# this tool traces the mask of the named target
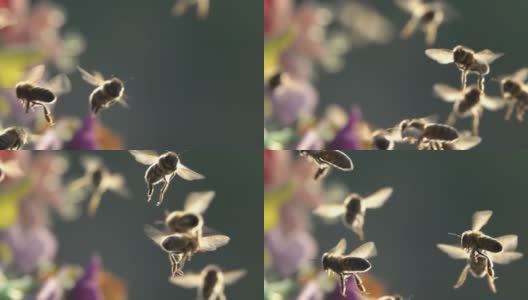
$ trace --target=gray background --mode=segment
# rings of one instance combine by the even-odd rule
[[[394,186],[395,192],[382,209],[367,211],[365,227],[366,240],[375,241],[379,254],[371,260],[373,266],[372,273],[384,282],[390,292],[407,296],[414,295],[412,299],[440,300],[445,299],[522,299],[528,290],[524,281],[528,264],[526,258],[506,266],[496,265],[498,295],[492,295],[484,279],[476,279],[469,275],[463,287],[456,291],[452,288],[464,266],[464,260],[453,260],[435,247],[437,243],[457,243],[457,238],[446,234],[450,232],[460,234],[471,227],[471,217],[474,211],[490,209],[495,212],[489,223],[482,230],[492,236],[519,234],[519,251],[526,253],[527,211],[525,172],[528,168],[528,162],[525,158],[525,153],[491,153],[487,154],[459,152],[451,153],[423,153],[397,152],[377,154],[364,152],[348,152],[355,165],[355,170],[349,173],[334,171],[326,181],[342,181],[354,192],[367,195],[384,186]],[[359,245],[359,240],[340,223],[336,226],[326,225],[316,220],[315,235],[323,252],[335,245],[340,238],[346,237],[350,251]]]
[[[261,74],[262,32],[262,5],[259,1],[211,0],[211,12],[209,18],[203,21],[197,20],[194,7],[182,18],[170,16],[170,10],[176,0],[149,1],[137,0],[102,0],[80,1],[57,0],[69,13],[68,23],[65,28],[74,29],[83,33],[88,43],[87,51],[81,56],[81,65],[88,70],[100,70],[106,76],[115,75],[126,81],[126,87],[131,110],[115,107],[102,113],[103,121],[124,136],[129,150],[156,147],[203,148],[221,146],[229,148],[244,146],[260,145],[261,124],[255,121],[255,116],[261,116],[262,106],[260,100],[262,96]],[[57,108],[58,113],[84,116],[87,110],[88,96],[93,88],[80,79],[79,73],[72,76],[74,92],[64,96]]]
[[[422,34],[418,33],[412,39],[405,41],[397,38],[387,45],[370,47],[356,50],[348,54],[346,69],[341,73],[321,75],[317,83],[323,103],[322,107],[329,103],[340,103],[347,107],[355,103],[359,104],[366,119],[383,128],[392,126],[402,119],[409,117],[419,117],[437,113],[444,120],[452,107],[438,99],[432,97],[432,86],[436,81],[459,87],[459,73],[453,65],[439,65],[425,56],[424,52],[426,48]],[[489,81],[492,77],[504,74],[508,74],[520,68],[528,66],[527,57],[528,45],[525,41],[526,31],[526,13],[528,2],[511,0],[498,1],[488,0],[466,0],[462,1],[447,1],[458,10],[460,17],[452,22],[441,27],[435,48],[452,48],[459,44],[478,50],[488,48],[497,52],[504,52],[505,56],[493,63],[486,90],[488,94],[499,95],[498,85]],[[478,149],[498,149],[505,146],[512,149],[521,149],[528,146],[528,140],[524,138],[528,124],[514,121],[504,122],[504,111],[496,113],[485,112],[481,126],[481,131],[484,141]],[[374,0],[365,2],[377,8],[394,23],[398,32],[409,19],[409,15],[402,11],[391,1]],[[468,119],[456,124],[470,129],[470,123]],[[470,76],[470,83],[476,80],[475,76]]]
[[[167,255],[143,234],[143,225],[164,218],[163,209],[181,209],[187,193],[193,191],[216,190],[216,196],[204,216],[207,225],[232,237],[229,244],[213,253],[197,254],[185,267],[186,271],[199,270],[211,262],[227,269],[246,268],[249,275],[225,291],[229,299],[250,299],[262,290],[262,241],[261,236],[262,216],[261,207],[262,157],[260,153],[216,151],[203,152],[199,151],[189,151],[182,155],[183,163],[208,177],[203,181],[187,182],[180,179],[173,181],[167,193],[164,204],[160,207],[146,201],[146,189],[143,178],[146,167],[135,162],[131,155],[124,151],[105,151],[91,154],[103,158],[108,168],[114,172],[122,172],[125,176],[132,195],[128,200],[111,193],[104,194],[101,205],[94,220],[84,216],[79,220],[71,223],[55,222],[54,229],[58,236],[60,246],[57,261],[63,263],[86,264],[92,254],[98,253],[102,256],[105,268],[123,278],[128,287],[129,299],[194,299],[197,291],[183,289],[172,285],[168,281],[170,267]],[[73,178],[83,173],[76,162],[80,156],[86,154],[81,152],[69,152],[68,156],[74,165],[67,178]]]

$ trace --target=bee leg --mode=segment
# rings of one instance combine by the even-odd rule
[[[360,240],[363,241],[364,239],[364,232],[363,228],[364,222],[364,217],[362,214],[358,214],[355,219],[353,225],[352,223],[352,228],[353,232],[357,234]]]
[[[432,46],[434,43],[436,39],[438,27],[438,25],[434,24],[433,25],[429,25],[424,29],[426,39],[426,43],[428,46]]]
[[[345,275],[341,273],[340,275],[339,273],[340,279],[340,285],[341,293],[343,297],[346,297],[346,280]]]
[[[326,166],[320,166],[317,171],[314,177],[315,180],[317,180],[322,176],[326,174],[328,167]]]
[[[467,79],[468,72],[465,70],[464,69],[461,73],[461,82],[462,90],[465,90],[466,89]]]
[[[366,293],[366,289],[361,279],[358,275],[353,273],[352,275],[355,281],[356,285],[360,292],[365,293]]]
[[[454,284],[454,289],[457,289],[461,287],[464,283],[467,277],[467,275],[470,269],[470,265],[466,265],[462,271],[455,285]]]
[[[26,114],[27,113],[29,113],[30,108],[30,104],[31,104],[29,100],[26,100],[25,107]]]
[[[489,276],[493,278],[495,278],[495,274],[492,260],[488,258],[487,259],[487,270],[488,276]]]
[[[508,121],[510,120],[514,110],[515,106],[515,102],[510,102],[512,103],[509,103],[507,108],[505,116],[505,120]]]
[[[161,188],[160,193],[159,200],[156,205],[159,206],[161,205],[164,199],[165,194],[168,188],[170,181],[167,181],[167,180],[165,177],[163,178],[164,182],[162,189]]]
[[[169,256],[169,260],[171,264],[171,275],[174,277],[177,272],[177,263],[176,263],[172,254],[167,255]]]
[[[488,275],[487,278],[488,284],[490,289],[493,293],[497,293],[497,291],[494,281],[495,281],[495,277],[491,276]]]
[[[152,200],[152,196],[154,191],[154,185],[151,183],[147,183],[147,197],[148,197],[147,201],[150,202]]]
[[[479,113],[475,113],[473,114],[472,131],[474,136],[478,136],[479,134],[480,115]]]
[[[446,121],[446,125],[453,126],[454,126],[457,120],[456,113],[453,111],[451,111]]]
[[[44,113],[45,118],[47,122],[51,125],[55,124],[54,123],[53,119],[51,115],[51,112],[49,110],[46,105],[40,105],[43,107]]]
[[[516,115],[517,113],[517,119],[519,122],[523,122],[524,120],[524,116],[526,109],[526,105],[524,104],[520,104],[518,105],[517,106],[517,110]]]
[[[484,90],[485,76],[481,74],[479,75],[478,86],[480,91],[483,92],[484,92]]]

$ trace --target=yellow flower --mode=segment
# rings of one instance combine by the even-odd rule
[[[295,191],[295,185],[291,182],[286,184],[280,188],[274,191],[264,193],[264,232],[266,232],[273,228],[279,221],[279,210],[282,204],[286,202],[292,198]]]
[[[293,43],[295,36],[294,31],[290,29],[283,34],[276,38],[272,40],[266,41],[264,47],[264,78],[265,80],[270,77],[274,74],[279,70],[280,57],[283,52]]]
[[[0,52],[0,64],[1,68],[0,77],[0,88],[13,88],[17,83],[23,79],[29,66],[41,63],[45,59],[45,55],[41,51],[35,50],[5,50]]]
[[[27,178],[20,181],[13,186],[6,190],[0,192],[0,230],[5,229],[11,225],[16,222],[18,214],[19,201],[26,195],[31,191],[32,185],[32,180]]]

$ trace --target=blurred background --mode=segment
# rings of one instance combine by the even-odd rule
[[[118,106],[103,112],[100,117],[106,125],[124,138],[126,149],[137,149],[161,147],[206,148],[221,145],[229,148],[243,140],[249,145],[258,143],[253,134],[259,131],[253,117],[261,112],[261,106],[253,102],[260,97],[261,87],[257,72],[261,67],[260,55],[261,43],[256,38],[262,27],[261,4],[251,1],[211,1],[209,17],[205,19],[198,19],[195,5],[191,5],[186,14],[178,17],[171,14],[171,9],[178,0],[168,0],[149,2],[137,0],[114,0],[110,2],[102,0],[80,1],[56,0],[52,1],[66,10],[67,22],[60,32],[80,32],[87,42],[87,48],[80,58],[80,65],[87,70],[98,70],[108,77],[114,75],[125,81],[126,90],[129,100],[129,110]],[[94,88],[81,79],[79,72],[71,74],[73,92],[62,97],[55,110],[57,116],[71,115],[83,118],[88,111],[88,97]],[[33,5],[44,1],[33,0]]]
[[[370,273],[382,282],[387,290],[414,299],[518,299],[526,289],[523,278],[528,265],[526,257],[509,265],[495,265],[498,294],[493,296],[484,279],[476,279],[469,275],[463,287],[456,291],[452,288],[464,266],[464,260],[453,260],[435,247],[437,243],[453,244],[458,242],[457,237],[449,236],[448,232],[460,234],[471,227],[471,215],[478,210],[493,210],[494,214],[482,231],[491,236],[519,234],[519,252],[527,252],[525,232],[528,228],[525,213],[528,206],[523,199],[525,183],[523,177],[528,165],[523,153],[511,153],[500,155],[500,159],[490,159],[489,155],[481,154],[449,153],[370,153],[364,152],[348,152],[355,165],[355,170],[350,173],[334,171],[325,181],[325,186],[336,182],[344,183],[350,192],[356,192],[364,196],[390,185],[395,189],[393,195],[381,209],[367,211],[364,229],[367,241],[374,241],[378,249],[378,256],[372,259],[373,268]],[[361,244],[353,232],[345,229],[342,223],[327,225],[315,217],[314,236],[319,244],[319,255],[331,248],[343,237],[347,239],[349,252]]]
[[[52,232],[56,232],[59,243],[59,250],[56,261],[60,263],[69,263],[85,265],[93,254],[101,255],[105,269],[110,270],[124,281],[127,287],[130,299],[195,299],[196,290],[177,287],[169,283],[170,267],[167,255],[144,234],[143,226],[164,218],[164,209],[171,210],[181,209],[185,198],[189,192],[197,191],[216,190],[216,196],[204,216],[207,225],[231,237],[230,244],[214,252],[196,255],[185,267],[186,272],[199,271],[208,264],[216,264],[227,270],[243,268],[248,270],[248,275],[236,284],[226,288],[227,299],[250,299],[262,286],[260,261],[261,257],[260,238],[256,233],[260,231],[261,209],[255,204],[260,190],[260,156],[250,152],[206,151],[191,151],[182,155],[182,161],[189,167],[205,175],[207,179],[200,181],[188,182],[178,179],[172,182],[162,206],[156,207],[154,202],[147,204],[145,186],[143,176],[147,166],[137,163],[129,153],[122,151],[106,151],[95,153],[71,152],[65,154],[72,166],[64,180],[70,180],[82,175],[83,171],[78,162],[79,158],[85,155],[101,157],[111,172],[122,173],[132,196],[126,199],[110,192],[104,195],[95,219],[84,216],[73,222],[54,221]]]
[[[315,84],[320,93],[321,102],[320,111],[330,103],[338,103],[347,108],[354,104],[358,104],[366,120],[382,128],[390,127],[405,118],[438,114],[441,120],[447,118],[452,106],[432,96],[432,87],[434,83],[444,83],[458,87],[460,74],[453,65],[440,65],[426,57],[424,52],[426,48],[423,33],[418,32],[409,40],[400,40],[398,34],[409,19],[409,15],[400,9],[391,1],[361,1],[371,6],[393,23],[396,35],[394,40],[385,45],[372,45],[365,48],[355,49],[346,55],[345,67],[343,71],[333,74],[321,73]],[[524,12],[528,7],[528,3],[510,0],[503,1],[481,0],[469,0],[465,1],[446,1],[457,10],[458,17],[440,27],[435,48],[452,48],[457,45],[461,44],[476,50],[489,49],[506,54],[491,65],[491,73],[487,78],[486,93],[493,95],[499,95],[498,84],[489,79],[505,74],[509,74],[528,65],[526,56],[528,44],[518,37],[524,36],[525,21]],[[486,111],[481,122],[481,134],[485,140],[477,149],[499,149],[505,146],[516,149],[528,146],[528,140],[520,139],[527,131],[527,124],[504,120],[504,111],[493,113]],[[457,122],[457,128],[470,128],[470,119]],[[341,2],[329,0],[320,3],[331,4]],[[476,76],[470,76],[470,82],[475,82]],[[309,1],[297,1],[301,3]]]

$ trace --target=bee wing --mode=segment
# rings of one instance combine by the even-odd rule
[[[395,0],[395,4],[401,9],[411,14],[414,14],[416,10],[422,7],[423,6],[423,2],[420,0]]]
[[[485,211],[478,211],[473,214],[472,221],[472,230],[474,231],[478,231],[487,224],[493,213],[490,209]]]
[[[144,230],[146,235],[151,239],[158,245],[160,245],[163,239],[166,235],[165,233],[158,229],[150,225],[145,225]]]
[[[335,247],[334,247],[328,251],[329,254],[342,255],[346,249],[346,240],[343,238],[337,243]]]
[[[68,77],[64,74],[60,74],[54,77],[48,82],[47,87],[52,91],[58,96],[66,94],[70,92],[72,88],[71,86],[71,82]]]
[[[504,98],[493,96],[483,96],[481,99],[481,103],[483,107],[490,111],[497,111],[501,109],[506,105],[506,102]]]
[[[89,201],[88,204],[88,213],[89,217],[93,218],[96,214],[102,198],[102,193],[104,192],[100,189],[97,189],[93,191]]]
[[[334,219],[338,217],[346,212],[346,207],[342,204],[321,204],[312,212],[316,215],[323,218]]]
[[[475,147],[481,143],[482,139],[482,138],[475,136],[465,136],[458,138],[453,144],[453,150],[468,150]]]
[[[203,281],[202,277],[200,274],[192,273],[186,273],[185,275],[173,277],[170,277],[169,280],[171,283],[184,288],[195,288],[201,286],[201,285]]]
[[[100,158],[92,156],[85,156],[80,159],[81,166],[82,165],[87,172],[91,172],[94,171],[99,168],[102,164],[102,162]]]
[[[434,84],[433,89],[434,95],[438,97],[447,102],[455,102],[455,101],[463,99],[463,92],[455,88],[448,85],[442,84]]]
[[[450,257],[454,259],[466,259],[470,256],[469,255],[466,251],[459,246],[443,244],[437,244],[437,248],[448,255]]]
[[[68,184],[68,189],[71,191],[77,191],[90,185],[91,183],[91,179],[87,176],[83,176],[75,180]]]
[[[490,64],[496,60],[504,55],[503,53],[495,53],[488,49],[485,49],[475,54],[475,59],[482,62],[487,63],[485,64]]]
[[[446,49],[427,49],[425,52],[426,55],[433,60],[441,64],[446,64],[453,63],[454,59],[452,50]]]
[[[105,80],[101,73],[97,72],[94,72],[94,74],[92,74],[78,66],[77,68],[81,74],[81,77],[87,82],[94,86],[98,86],[97,87],[103,84]]]
[[[196,192],[190,193],[187,197],[185,201],[184,210],[199,214],[202,214],[207,209],[215,195],[215,191],[208,191],[206,192]]]
[[[210,3],[209,0],[197,0],[197,7],[198,17],[202,18],[206,18],[208,15],[209,11],[209,7]]]
[[[129,150],[129,153],[140,163],[147,165],[151,165],[157,162],[159,157],[159,156],[155,151],[145,150]]]
[[[352,161],[344,152],[336,150],[322,150],[320,155],[320,159],[326,163],[331,165],[341,170],[353,170],[353,165]]]
[[[25,78],[26,81],[33,83],[37,83],[43,79],[45,73],[46,67],[45,69],[45,65],[41,64],[34,67],[29,70]]]
[[[500,253],[489,253],[490,259],[495,263],[504,265],[520,259],[523,257],[523,254],[519,252],[509,251],[504,251]]]
[[[506,236],[497,237],[496,240],[503,246],[503,250],[504,252],[509,251],[513,251],[517,248],[518,244],[518,236],[516,235],[504,235]]]
[[[196,180],[200,180],[205,178],[206,177],[188,168],[179,162],[178,161],[178,165],[176,171],[177,174],[184,179],[191,181]]]
[[[212,235],[210,236],[202,237],[199,247],[201,251],[214,251],[219,248],[226,245],[230,240],[231,239],[227,236],[223,235]]]
[[[367,242],[358,247],[354,250],[349,253],[348,256],[357,257],[367,259],[371,257],[373,257],[377,255],[377,250],[374,242]]]
[[[224,279],[224,281],[226,285],[230,285],[234,283],[239,280],[247,274],[247,271],[245,270],[233,270],[235,271],[231,271],[225,272],[223,273]]]
[[[511,78],[516,81],[524,83],[528,78],[528,68],[522,68],[511,75]]]
[[[10,160],[8,161],[1,161],[0,164],[0,169],[9,177],[16,178],[20,177],[24,175],[24,173],[19,164],[18,160]]]
[[[126,197],[130,194],[126,186],[124,177],[120,174],[107,174],[103,180],[102,184],[104,189],[106,190],[110,190],[119,194]]]
[[[419,22],[419,18],[414,17],[413,16],[403,28],[400,33],[400,37],[403,39],[407,39],[413,35],[418,27],[420,20]]]
[[[385,187],[366,197],[361,200],[361,203],[364,208],[369,209],[376,209],[381,207],[389,198],[392,194],[393,192],[393,188],[391,187]]]

